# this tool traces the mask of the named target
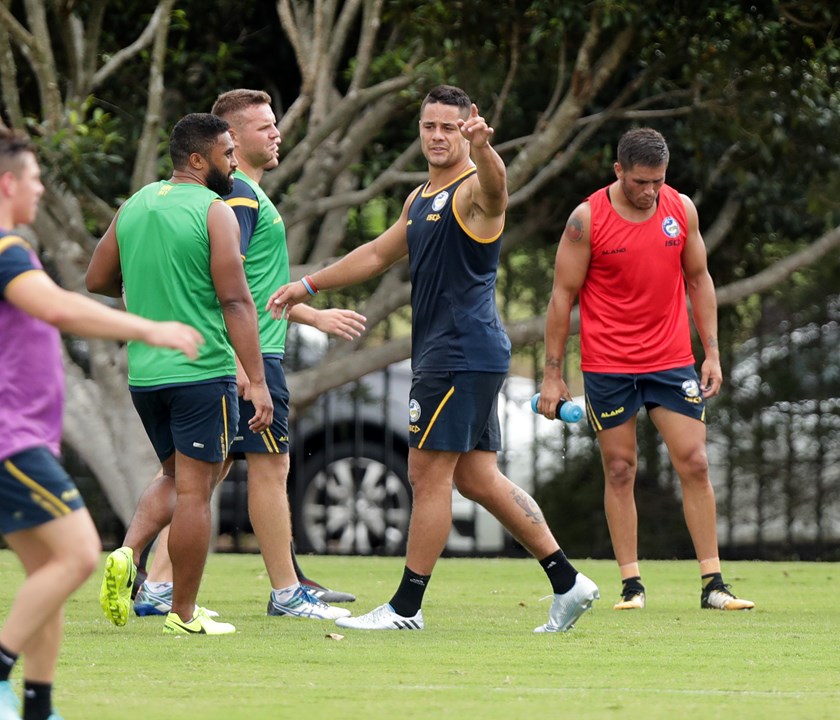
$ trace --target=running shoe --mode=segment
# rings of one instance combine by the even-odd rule
[[[366,614],[355,617],[345,617],[336,620],[336,625],[345,628],[364,630],[420,630],[424,629],[424,624],[421,609],[412,617],[405,617],[397,614],[389,604],[384,604]]]
[[[267,616],[290,616],[311,619],[323,619],[334,620],[351,615],[349,611],[343,608],[332,607],[311,594],[306,586],[300,584],[288,601],[281,603],[276,601],[273,594],[269,598],[267,609]]]
[[[730,586],[726,584],[719,584],[704,588],[701,594],[701,609],[714,609],[731,611],[740,610],[749,610],[755,608],[755,603],[751,601],[738,598],[730,591]]]
[[[623,610],[644,609],[646,602],[646,598],[644,590],[640,590],[635,588],[625,589],[622,595],[622,600],[613,606],[613,610]]]
[[[549,622],[534,629],[534,633],[551,632],[564,632],[572,628],[574,624],[585,612],[591,608],[594,601],[600,598],[599,590],[594,582],[583,574],[577,573],[574,586],[564,594],[555,594],[549,613]]]
[[[171,584],[164,590],[158,593],[154,592],[144,583],[138,591],[134,601],[134,611],[137,616],[165,616],[171,611],[173,594],[173,588]],[[213,610],[206,608],[201,609],[210,617],[218,617],[219,613]]]
[[[20,701],[13,689],[9,681],[0,681],[0,720],[20,720]]]
[[[177,613],[169,612],[165,618],[163,633],[168,634],[192,634],[221,635],[235,633],[236,629],[233,624],[213,620],[204,609],[196,606],[195,613],[191,619],[184,622]]]
[[[352,594],[340,591],[331,590],[316,582],[307,578],[299,579],[300,584],[306,587],[310,594],[325,603],[331,604],[334,603],[349,603],[356,601],[356,596]]]
[[[106,560],[105,569],[100,591],[100,604],[106,617],[116,626],[123,626],[127,623],[131,601],[131,592],[136,572],[135,566],[133,562],[133,550],[129,547],[121,547],[109,554]]]

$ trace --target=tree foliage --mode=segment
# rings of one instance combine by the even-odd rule
[[[419,103],[431,84],[449,82],[466,88],[496,130],[496,146],[507,162],[511,197],[500,299],[515,347],[540,342],[556,243],[569,212],[582,198],[611,179],[616,137],[631,125],[652,124],[663,131],[673,148],[668,180],[696,201],[722,306],[733,309],[741,338],[749,335],[757,319],[748,300],[760,294],[781,305],[791,288],[836,283],[840,222],[838,203],[840,60],[836,43],[837,17],[829,3],[765,0],[747,5],[726,2],[654,4],[617,0],[581,4],[542,0],[411,2],[402,0],[285,0],[238,3],[229,1],[3,0],[0,4],[0,70],[4,123],[31,133],[41,146],[48,187],[46,201],[33,230],[42,252],[62,285],[79,290],[91,250],[121,201],[136,188],[168,172],[167,131],[184,112],[207,111],[217,93],[236,86],[262,87],[274,97],[284,139],[282,164],[264,179],[287,224],[291,259],[301,273],[370,238],[395,218],[408,191],[426,177],[415,132]],[[100,478],[122,478],[109,484],[112,502],[125,519],[154,464],[124,390],[124,352],[114,343],[69,344],[66,438]],[[409,296],[406,267],[398,264],[376,282],[332,296],[330,302],[355,302],[368,317],[370,333],[357,343],[336,345],[323,365],[291,380],[293,403],[307,403],[324,390],[408,355],[409,339],[393,332],[392,318],[404,315]]]

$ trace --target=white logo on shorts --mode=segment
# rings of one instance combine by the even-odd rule
[[[192,445],[193,447],[202,449],[206,446],[202,443],[196,442],[193,442]]]
[[[419,403],[415,399],[411,399],[409,403],[409,416],[411,422],[416,422],[420,419],[421,415],[421,409]]]
[[[440,191],[434,199],[432,205],[433,211],[437,212],[441,210],[445,205],[449,198],[449,194],[448,191]]]
[[[695,398],[700,396],[700,390],[697,381],[693,380],[687,380],[682,383],[682,389],[685,395],[690,398]]]

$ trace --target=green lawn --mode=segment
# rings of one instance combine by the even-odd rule
[[[103,618],[97,602],[100,576],[95,576],[68,604],[66,634],[55,691],[56,705],[66,720],[151,719],[228,720],[274,718],[405,720],[413,718],[539,719],[584,718],[661,719],[840,718],[840,567],[827,563],[725,563],[726,578],[740,595],[757,601],[757,610],[741,613],[700,611],[696,562],[643,562],[649,605],[643,612],[612,612],[619,587],[615,564],[603,561],[576,561],[576,565],[599,583],[603,597],[569,634],[532,634],[533,628],[547,620],[549,586],[537,564],[526,560],[441,560],[427,593],[424,611],[426,631],[369,633],[343,631],[328,622],[266,617],[268,585],[260,556],[215,555],[209,561],[199,600],[238,626],[237,635],[224,637],[175,637],[162,635],[162,618],[131,618],[126,628],[114,628]],[[352,609],[363,612],[389,599],[401,572],[401,559],[306,557],[303,565],[315,578],[359,595]],[[13,554],[4,550],[0,554],[0,614],[7,608],[21,575]],[[328,639],[327,633],[342,631],[343,640]]]

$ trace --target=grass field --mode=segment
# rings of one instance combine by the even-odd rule
[[[649,562],[642,564],[649,602],[644,612],[612,612],[618,589],[617,570],[611,561],[575,561],[601,587],[602,598],[571,633],[533,635],[532,629],[547,619],[549,586],[537,564],[528,560],[450,559],[440,561],[426,596],[423,632],[362,633],[338,629],[331,622],[266,617],[268,582],[259,556],[214,555],[209,561],[199,600],[238,626],[235,637],[175,637],[162,635],[162,618],[131,618],[126,628],[115,628],[103,618],[97,602],[100,575],[94,576],[68,604],[66,635],[56,683],[56,706],[66,720],[148,719],[153,720],[260,720],[264,718],[403,720],[414,718],[502,719],[577,718],[711,719],[840,718],[840,566],[826,563],[726,563],[726,577],[738,593],[757,602],[757,609],[748,613],[700,611],[696,562]],[[389,599],[402,570],[401,559],[304,557],[304,566],[313,577],[359,595],[351,609],[362,613]],[[0,615],[4,615],[21,575],[14,555],[0,550]],[[326,634],[342,631],[344,640],[328,639]]]

